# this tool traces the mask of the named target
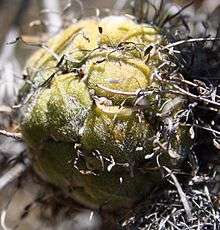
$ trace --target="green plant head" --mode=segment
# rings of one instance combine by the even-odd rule
[[[160,169],[157,163],[158,155],[160,155],[160,162],[172,166],[172,155],[165,151],[168,145],[159,146],[158,139],[163,142],[169,141],[167,135],[162,133],[161,126],[170,124],[169,119],[173,122],[178,111],[184,107],[184,101],[180,96],[176,99],[168,93],[159,94],[160,89],[169,91],[173,87],[165,83],[161,86],[155,78],[153,74],[161,63],[161,58],[156,50],[165,40],[158,29],[146,24],[139,24],[123,16],[112,16],[101,19],[85,19],[74,24],[50,40],[46,49],[40,49],[29,59],[26,68],[34,89],[28,93],[23,91],[23,98],[29,97],[22,110],[23,114],[21,125],[23,134],[30,150],[36,172],[46,180],[60,188],[74,199],[87,206],[96,208],[103,207],[114,209],[119,207],[130,206],[152,190],[161,180]],[[187,130],[179,127],[170,131],[169,147],[179,158],[189,147],[187,135]]]

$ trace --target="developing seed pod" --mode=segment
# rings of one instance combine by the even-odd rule
[[[189,149],[187,129],[179,127],[178,113],[184,106],[184,100],[181,96],[175,99],[175,95],[171,93],[173,86],[167,83],[162,84],[155,75],[163,54],[159,54],[159,47],[167,43],[158,29],[146,24],[138,24],[130,19],[120,16],[111,16],[101,19],[86,19],[74,24],[49,41],[48,48],[39,50],[31,57],[26,66],[33,84],[33,89],[28,90],[26,84],[22,90],[25,103],[23,107],[22,132],[29,148],[35,170],[42,178],[59,187],[74,199],[88,207],[97,208],[115,209],[119,207],[129,207],[151,191],[162,179],[160,171],[160,165],[168,165],[174,167],[172,159],[180,160]]]

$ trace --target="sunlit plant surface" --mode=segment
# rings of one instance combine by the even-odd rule
[[[198,27],[199,22],[192,23],[192,19],[181,13],[191,4],[173,11],[167,9],[169,3],[160,2],[158,6],[142,1],[136,1],[133,5],[134,17],[127,15],[87,18],[81,19],[50,39],[48,43],[39,44],[27,42],[23,36],[9,43],[19,42],[42,47],[28,61],[25,68],[25,83],[19,92],[19,102],[14,108],[18,109],[21,133],[12,133],[2,130],[2,134],[24,141],[28,148],[28,154],[19,155],[11,172],[16,172],[14,177],[10,177],[10,171],[2,176],[3,186],[29,167],[30,163],[40,182],[49,192],[55,186],[52,194],[59,194],[56,203],[65,207],[71,210],[81,205],[109,217],[103,219],[110,221],[110,212],[120,213],[120,219],[113,218],[119,228],[128,227],[132,229],[140,227],[156,229],[160,226],[171,229],[175,226],[181,228],[185,226],[197,226],[199,222],[205,226],[219,226],[218,219],[219,211],[216,201],[216,185],[213,191],[213,183],[216,173],[217,153],[219,148],[218,113],[220,107],[218,87],[218,58],[219,44],[214,23],[210,24],[206,33]],[[53,202],[42,196],[35,201],[47,203],[49,208]],[[209,212],[197,211],[203,207],[209,207]],[[167,207],[167,213],[163,213],[163,208],[160,203]],[[5,212],[2,212],[2,220],[5,225]],[[209,160],[204,156],[211,152]],[[174,203],[165,202],[172,198]],[[182,207],[181,215],[177,207]],[[21,217],[26,218],[28,211]],[[196,202],[203,200],[203,205]],[[195,34],[192,39],[189,34]],[[153,212],[154,218],[150,218]],[[21,158],[26,161],[20,162]],[[183,215],[184,221],[180,220]]]

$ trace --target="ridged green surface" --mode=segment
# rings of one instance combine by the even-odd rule
[[[160,62],[158,56],[152,56],[146,65],[143,50],[148,44],[161,44],[161,37],[156,29],[144,24],[138,24],[124,17],[109,17],[101,20],[91,19],[83,20],[71,26],[49,41],[48,46],[52,52],[42,49],[36,52],[27,63],[27,68],[31,79],[38,88],[23,109],[22,131],[32,155],[35,169],[46,180],[60,187],[75,199],[87,206],[96,208],[103,207],[113,209],[124,206],[129,206],[152,190],[153,186],[161,180],[159,169],[149,170],[156,166],[155,162],[148,162],[143,158],[147,154],[151,154],[153,150],[153,143],[150,138],[155,135],[158,130],[155,116],[149,117],[149,111],[157,112],[157,102],[154,96],[148,98],[148,106],[144,108],[138,108],[134,106],[135,97],[131,95],[124,95],[123,92],[132,93],[147,89],[151,86],[157,87],[157,83],[151,78],[153,70]],[[65,57],[59,67],[62,71],[56,67],[58,62],[54,57],[53,52],[61,58],[65,53]],[[49,84],[43,84],[54,72],[55,74]],[[174,140],[174,145],[178,148],[183,141]],[[169,156],[164,156],[163,161],[169,164]]]

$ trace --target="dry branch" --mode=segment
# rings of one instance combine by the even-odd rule
[[[0,130],[0,135],[2,135],[13,138],[20,141],[23,141],[23,138],[21,133],[9,132],[8,132],[4,130]]]
[[[184,192],[183,193],[183,188],[182,190],[181,186],[176,177],[170,169],[169,169],[165,166],[162,167],[168,172],[172,179],[175,185],[178,192],[183,205],[187,215],[188,219],[188,220],[192,219],[192,215],[189,203]]]
[[[28,167],[29,163],[26,164],[22,163],[17,163],[15,166],[10,169],[0,177],[0,190],[2,190],[5,186],[13,181],[19,177]]]

